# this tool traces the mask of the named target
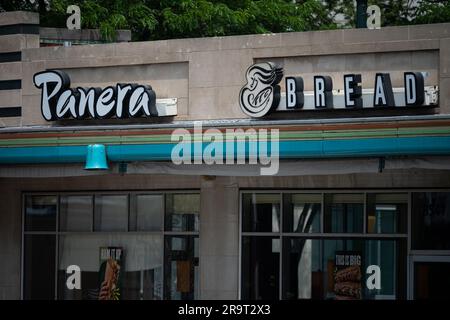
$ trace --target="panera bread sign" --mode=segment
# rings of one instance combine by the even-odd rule
[[[175,116],[177,112],[176,99],[156,99],[156,94],[150,85],[142,85],[131,83],[119,83],[114,86],[109,86],[103,89],[95,87],[85,88],[80,87],[74,88],[70,88],[70,78],[66,73],[60,70],[48,70],[34,75],[34,83],[37,88],[41,89],[41,109],[42,115],[47,121],[51,121],[71,118],[74,119],[82,119],[91,118],[96,119],[119,118],[121,119],[128,118],[170,116]]]
[[[360,84],[362,80],[360,74],[347,74],[343,75],[344,88],[338,90],[334,90],[331,76],[321,75],[314,76],[314,91],[305,93],[303,77],[285,77],[285,92],[281,93],[280,83],[283,77],[283,69],[274,63],[270,62],[253,64],[246,72],[246,84],[242,87],[239,97],[239,103],[243,112],[252,117],[262,117],[274,111],[289,111],[312,110],[369,108],[419,107],[424,106],[436,106],[438,98],[438,86],[425,87],[424,82],[427,72],[404,72],[404,88],[392,88],[390,73],[376,73],[373,89],[363,89]]]

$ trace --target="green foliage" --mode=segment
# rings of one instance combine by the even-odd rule
[[[80,7],[82,28],[99,28],[103,37],[108,40],[113,40],[115,36],[115,30],[122,29],[129,29],[135,34],[146,32],[150,32],[154,30],[157,24],[154,12],[140,0],[130,0],[126,1],[116,0],[102,0],[98,1],[88,0],[81,1],[65,0],[52,1],[51,7],[60,15],[66,17],[65,11],[68,5],[75,4]],[[47,20],[46,23],[50,25],[52,22]]]
[[[326,1],[316,0],[204,0],[37,0],[0,0],[0,11],[21,10],[38,11],[40,15],[41,25],[52,27],[65,27],[68,15],[66,11],[68,5],[74,4],[80,6],[82,28],[99,28],[105,40],[114,40],[116,29],[131,29],[134,40],[166,39],[175,38],[200,37],[315,30],[331,29],[339,27],[355,27],[355,1],[347,0],[330,0]],[[369,0],[368,4],[378,4],[382,10],[382,26],[446,22],[450,22],[450,1],[426,0]],[[343,21],[343,25],[336,25],[336,18]]]
[[[427,1],[423,5],[418,8],[414,11],[415,16],[414,23],[421,24],[439,23],[450,22],[450,1]]]
[[[41,25],[52,27],[64,27],[68,15],[66,11],[68,5],[74,4],[80,6],[82,28],[100,28],[103,37],[108,40],[113,40],[116,29],[131,29],[134,40],[164,39],[175,38],[216,36],[261,33],[299,31],[336,28],[326,11],[324,5],[318,0],[306,0],[295,3],[291,0],[261,0],[257,1],[243,0],[220,1],[214,0],[164,0],[160,1],[142,0],[56,0],[50,1],[50,5],[46,5],[41,1],[30,4],[30,0],[11,0],[8,5],[0,5],[0,10],[29,10],[41,12]]]
[[[167,38],[196,37],[262,33],[314,30],[335,27],[331,20],[324,12],[322,4],[315,0],[308,0],[296,5],[290,1],[272,0],[248,1],[233,1],[230,6],[219,1],[195,0],[180,0],[162,9],[160,18],[161,24],[159,33],[165,34]]]
[[[424,24],[435,23],[450,22],[450,1],[446,0],[368,0],[368,5],[374,4],[379,6],[381,11],[381,20],[382,26],[392,26],[403,25]],[[355,27],[356,13],[356,7],[354,1],[338,0],[328,0],[326,5],[327,9],[330,13],[336,12],[344,15],[347,20],[345,27]]]

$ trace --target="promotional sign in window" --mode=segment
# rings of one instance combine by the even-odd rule
[[[100,280],[99,300],[120,300],[121,296],[121,274],[124,272],[121,269],[123,265],[123,249],[120,247],[100,247],[100,259],[99,282]]]
[[[361,283],[362,277],[361,267],[362,263],[362,256],[360,252],[352,251],[336,251],[335,256],[334,285],[334,291],[337,300],[360,300],[362,296],[361,295],[362,287]]]

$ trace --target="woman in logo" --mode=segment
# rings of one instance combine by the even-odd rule
[[[283,72],[282,68],[271,62],[264,62],[262,63],[254,64],[246,71],[246,78],[247,82],[240,92],[240,106],[244,113],[253,117],[262,117],[278,106],[280,99],[280,88],[278,84],[281,80],[283,76]]]

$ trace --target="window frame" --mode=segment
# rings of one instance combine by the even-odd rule
[[[450,188],[404,188],[400,189],[396,188],[382,189],[366,188],[342,189],[331,188],[309,189],[264,189],[242,188],[239,191],[239,255],[238,278],[238,300],[242,299],[243,274],[242,271],[242,240],[244,236],[257,236],[276,237],[280,239],[279,282],[279,291],[278,298],[282,301],[283,291],[283,283],[282,279],[283,273],[283,238],[331,239],[387,240],[404,241],[406,250],[405,264],[406,266],[405,278],[406,288],[403,288],[406,299],[410,299],[410,288],[414,285],[410,282],[412,269],[410,261],[417,255],[450,255],[450,250],[432,251],[416,250],[412,250],[411,228],[412,210],[412,193],[417,192],[450,192]],[[364,197],[363,213],[364,217],[363,222],[363,233],[324,233],[324,216],[325,194],[344,194],[346,193],[353,194],[362,193]],[[368,194],[382,194],[396,193],[402,193],[407,194],[407,215],[405,221],[404,232],[392,233],[369,233],[367,227],[368,216],[367,212],[368,206]],[[322,194],[320,221],[320,232],[314,233],[296,233],[284,232],[283,223],[284,219],[283,194]],[[280,232],[243,232],[243,194],[251,193],[279,194],[280,200]]]
[[[161,235],[163,246],[161,249],[163,253],[161,260],[163,282],[161,295],[164,300],[165,294],[165,287],[164,283],[165,279],[165,256],[166,254],[164,246],[166,236],[193,236],[200,237],[199,231],[165,231],[166,199],[166,194],[198,194],[201,202],[201,193],[200,189],[179,189],[175,190],[165,189],[159,190],[111,190],[75,191],[63,191],[33,192],[23,191],[21,197],[21,226],[22,230],[21,237],[21,259],[20,263],[21,267],[20,280],[20,296],[23,301],[25,285],[24,279],[25,261],[24,239],[26,235],[51,235],[56,237],[55,242],[55,277],[54,300],[58,300],[58,285],[59,249],[59,237],[65,235],[99,234],[106,235],[123,234],[123,233],[135,235],[143,234],[148,235]],[[95,230],[96,195],[127,195],[127,222],[126,231],[103,231]],[[92,221],[90,231],[60,231],[60,205],[62,196],[92,196]],[[57,196],[56,226],[54,231],[25,231],[26,202],[27,196]],[[137,215],[137,207],[132,205],[133,198],[137,195],[159,195],[163,196],[162,230],[158,231],[130,231],[130,219],[132,215]],[[199,221],[201,218],[201,213],[199,210]],[[201,266],[199,263],[199,275]]]

